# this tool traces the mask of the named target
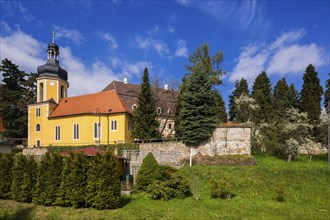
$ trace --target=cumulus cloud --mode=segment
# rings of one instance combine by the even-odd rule
[[[71,29],[66,29],[65,27],[57,26],[55,26],[55,35],[56,39],[65,38],[69,39],[70,40],[74,43],[76,44],[80,44],[84,38],[83,37],[79,31],[75,29],[69,30]]]
[[[2,60],[6,58],[10,60],[17,65],[19,65],[20,70],[23,70],[27,72],[36,72],[38,66],[45,63],[46,55],[46,44],[37,41],[33,37],[18,30],[13,32],[7,36],[0,36],[0,40],[1,44],[0,49],[0,59]]]
[[[160,55],[166,55],[170,53],[170,52],[166,43],[161,40],[152,38],[147,38],[143,39],[140,37],[136,37],[135,41],[138,48],[146,50],[154,50]]]
[[[326,63],[324,50],[313,43],[307,44],[299,44],[298,40],[302,38],[306,35],[306,31],[303,29],[299,29],[284,33],[275,40],[275,41],[268,44],[258,45],[249,45],[241,49],[241,52],[236,65],[229,74],[229,80],[233,82],[242,78],[243,77],[251,83],[259,73],[264,70],[270,75],[273,74],[283,75],[288,74],[296,74],[303,73],[308,64],[312,64],[315,66],[320,66]]]
[[[5,34],[10,34],[12,31],[11,27],[5,22],[1,20],[0,23],[1,35],[3,34],[7,35]]]
[[[188,57],[188,51],[186,47],[186,42],[183,40],[179,40],[177,43],[177,47],[175,55],[179,57]]]
[[[104,40],[108,42],[109,42],[109,48],[114,49],[118,48],[118,44],[116,40],[111,34],[107,33],[98,33],[99,36]]]

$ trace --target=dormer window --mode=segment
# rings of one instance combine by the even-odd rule
[[[133,103],[132,108],[133,111],[137,109],[137,105],[135,103],[134,105]]]
[[[157,113],[159,116],[162,112],[161,108],[159,106],[157,109]]]

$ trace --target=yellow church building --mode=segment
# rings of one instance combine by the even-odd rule
[[[131,136],[132,122],[132,113],[137,106],[137,97],[141,86],[127,83],[127,77],[123,82],[113,81],[105,88],[101,92],[73,97],[67,97],[69,85],[67,71],[60,67],[59,62],[59,47],[54,43],[54,39],[48,46],[48,56],[46,64],[39,66],[37,70],[39,75],[37,79],[37,98],[36,103],[28,105],[28,147],[41,146],[73,146],[101,144],[127,143],[133,140]],[[166,84],[164,89],[155,89],[157,110],[157,117],[160,122],[160,130],[164,137],[171,137],[175,135],[173,114],[176,102],[177,92],[169,89]]]

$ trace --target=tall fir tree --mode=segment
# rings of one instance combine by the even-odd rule
[[[321,102],[323,91],[323,89],[320,83],[317,72],[316,73],[315,68],[313,65],[309,64],[303,76],[303,84],[302,89],[300,95],[300,109],[302,112],[306,112],[308,114],[308,118],[310,123],[315,126],[319,124],[320,120],[321,110]]]
[[[204,64],[200,62],[194,67],[188,81],[186,91],[183,95],[181,115],[182,115],[182,122],[184,129],[182,135],[182,139],[186,144],[195,145],[199,144],[203,140],[207,139],[211,136],[213,131],[217,124],[217,118],[214,110],[215,108],[215,104],[214,95],[212,91],[212,87],[213,83],[208,75],[207,69],[205,69]]]
[[[145,139],[156,139],[161,137],[159,130],[159,123],[156,118],[157,115],[156,110],[155,98],[150,86],[148,69],[145,68],[142,80],[141,89],[138,96],[138,107],[134,110],[133,115],[133,127],[132,134],[135,138],[144,140]]]
[[[182,104],[183,94],[185,93],[186,89],[188,75],[185,75],[183,78],[182,83],[179,88],[179,93],[177,98],[177,102],[175,112],[175,134],[177,138],[181,138],[182,137],[182,133],[184,129],[182,123],[182,114],[181,116]]]
[[[215,111],[218,125],[220,123],[228,122],[227,121],[227,115],[226,111],[225,102],[224,102],[222,97],[219,91],[215,89],[213,90],[213,94],[215,102]]]
[[[289,87],[289,95],[288,99],[290,100],[290,104],[293,108],[297,108],[298,110],[299,106],[299,93],[297,89],[295,87],[293,83],[291,83]]]
[[[328,75],[329,77],[326,82],[325,89],[326,87],[324,95],[324,106],[327,110],[328,111],[329,111],[329,107],[328,106],[330,98],[330,72]]]
[[[186,70],[190,71],[191,73],[197,64],[202,65],[210,79],[213,85],[222,85],[222,81],[221,77],[226,73],[220,68],[220,63],[222,62],[223,58],[223,52],[221,51],[216,52],[213,56],[210,55],[209,48],[207,43],[204,43],[200,48],[196,48],[196,49],[189,57],[189,61],[193,64],[191,65],[186,65]]]
[[[251,97],[253,98],[260,107],[258,111],[258,117],[255,122],[256,123],[258,124],[262,122],[271,122],[273,119],[272,98],[272,89],[271,84],[266,72],[262,71],[257,77],[254,82],[252,89]]]
[[[284,118],[288,109],[292,108],[292,101],[290,95],[291,95],[291,91],[284,77],[277,82],[277,83],[274,87],[273,95],[272,97],[272,101],[274,116],[276,121],[280,120]]]
[[[232,121],[237,121],[238,116],[237,109],[235,102],[236,99],[241,98],[239,97],[243,94],[245,94],[249,96],[248,84],[246,80],[247,79],[242,78],[240,81],[236,81],[235,84],[235,88],[231,95],[229,97],[229,120]],[[241,122],[246,122],[244,121],[238,121]]]
[[[4,83],[0,85],[0,107],[3,111],[3,122],[5,128],[4,137],[21,138],[27,138],[27,105],[32,103],[35,101],[36,93],[36,88],[35,79],[37,75],[32,73],[28,74],[23,71],[20,71],[18,66],[14,64],[8,59],[4,59],[1,64],[0,71],[3,77],[2,82]]]

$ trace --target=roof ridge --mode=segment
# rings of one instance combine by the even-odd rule
[[[121,98],[122,97],[118,94],[117,90],[114,90],[117,96],[120,101],[120,102],[124,108],[129,114],[131,111],[128,107],[123,101]]]

